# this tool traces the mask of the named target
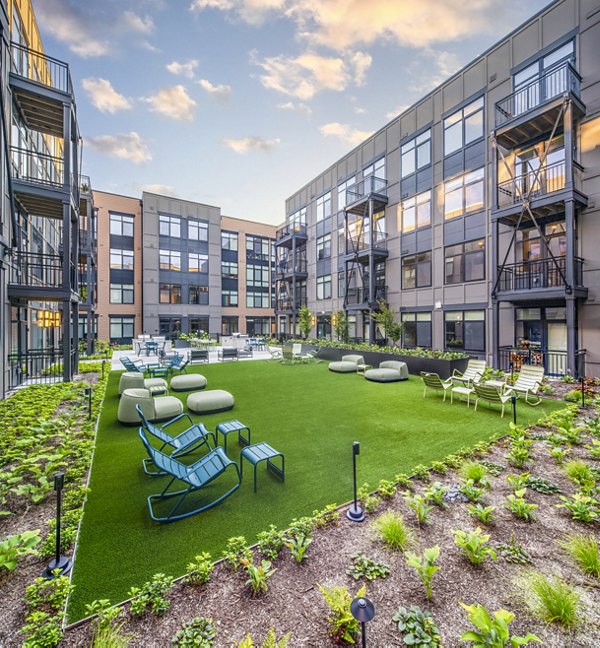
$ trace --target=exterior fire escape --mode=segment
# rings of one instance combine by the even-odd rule
[[[579,300],[586,300],[588,291],[583,284],[583,260],[577,256],[577,219],[587,205],[587,198],[582,192],[583,169],[577,161],[576,138],[577,123],[586,112],[580,97],[581,78],[571,63],[566,61],[498,102],[495,107],[495,130],[491,139],[497,153],[496,189],[492,215],[494,225],[493,248],[495,271],[493,290],[494,365],[507,370],[518,362],[533,362],[545,365],[547,373],[571,372],[574,376],[583,373],[585,352],[577,348],[577,305]],[[532,355],[531,350],[504,349],[500,347],[500,302],[528,308],[558,306],[566,308],[567,349],[561,362],[552,359],[552,350],[540,348],[538,353]],[[525,228],[539,235],[540,252],[536,259],[518,258],[518,236]],[[564,245],[560,251],[553,250],[547,234],[546,225],[564,228]],[[525,160],[519,157],[519,151],[536,151],[535,156]]]
[[[308,276],[306,250],[308,237],[306,224],[300,223],[290,223],[284,227],[278,230],[276,234],[276,307],[275,312],[278,320],[285,316],[287,335],[297,335],[298,314],[301,307],[306,306],[307,302],[306,282]],[[278,332],[283,334],[278,323]]]
[[[386,180],[370,175],[347,189],[347,195],[345,211],[345,272],[346,286],[344,302],[344,308],[347,313],[361,313],[363,324],[368,323],[368,342],[375,343],[376,333],[376,324],[370,314],[379,309],[380,301],[385,301],[387,297],[385,281],[385,261],[388,257],[387,236],[384,225],[385,221],[385,207],[388,202]]]
[[[9,359],[11,370],[10,383],[15,386],[29,380],[51,375],[69,382],[77,369],[79,293],[78,289],[79,235],[79,135],[73,86],[67,64],[17,43],[11,43],[11,67],[9,75],[9,86],[12,94],[13,132],[10,149],[11,177],[19,232],[12,252],[11,271],[8,286],[8,297],[13,307],[13,328],[12,351]],[[52,233],[52,237],[35,247],[30,239],[34,223]],[[51,329],[40,346],[31,344],[31,326]],[[31,319],[34,309],[37,314],[37,320]]]
[[[80,322],[85,316],[85,325],[83,329],[86,355],[94,354],[96,331],[97,272],[97,211],[94,206],[90,177],[81,175],[80,180],[80,193],[79,210],[80,214],[78,280],[80,301],[79,308]]]

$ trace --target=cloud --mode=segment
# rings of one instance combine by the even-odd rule
[[[87,94],[92,104],[101,111],[113,114],[122,110],[127,110],[132,108],[132,102],[118,92],[116,92],[109,81],[105,79],[94,77],[90,77],[82,80],[82,85]]]
[[[191,98],[183,85],[178,85],[161,89],[157,94],[143,99],[146,102],[152,107],[149,109],[171,119],[189,121],[193,121],[196,105],[196,101]]]
[[[280,56],[268,57],[262,60],[257,59],[256,52],[251,52],[251,61],[261,68],[265,74],[260,75],[260,80],[264,87],[295,97],[303,101],[311,100],[317,92],[323,90],[344,91],[353,80],[359,84],[363,82],[366,69],[372,64],[370,55],[359,52],[349,54],[346,60],[340,57],[328,57],[309,52],[293,57]]]
[[[248,152],[258,150],[268,152],[272,151],[280,145],[280,139],[267,140],[260,137],[253,136],[249,137],[236,139],[226,139],[222,142],[229,148],[239,154],[244,154]]]
[[[355,114],[360,115],[368,113],[366,109],[362,107],[356,106],[354,109]]]
[[[147,40],[142,40],[139,44],[140,47],[150,52],[155,53],[159,53],[163,50],[155,46]]]
[[[229,99],[232,93],[231,86],[224,84],[214,85],[209,81],[205,79],[202,79],[197,82],[208,94],[213,96],[219,100],[225,100]]]
[[[286,0],[192,0],[190,7],[190,11],[201,11],[205,9],[214,9],[224,11],[234,11],[241,19],[249,24],[256,26],[261,25],[270,14],[278,10],[283,10],[286,4]]]
[[[137,132],[133,132],[114,135],[107,135],[85,138],[85,142],[94,149],[104,154],[128,160],[136,164],[140,164],[152,160],[152,156],[147,145]]]
[[[427,49],[423,55],[426,59],[433,59],[434,71],[427,76],[423,74],[423,69],[430,69],[432,65],[423,65],[421,60],[414,60],[409,68],[409,73],[416,80],[409,85],[409,91],[416,96],[420,96],[440,85],[456,72],[462,66],[459,58],[456,54],[445,51]]]
[[[166,69],[173,74],[183,76],[189,78],[194,78],[194,71],[198,65],[198,60],[194,59],[190,59],[187,63],[183,63],[174,61],[166,65]]]
[[[148,16],[141,17],[132,11],[128,10],[123,12],[121,20],[123,27],[129,31],[142,33],[143,34],[149,34],[153,32],[155,27],[152,17]]]
[[[404,112],[408,107],[409,109],[409,104],[400,104],[395,108],[385,114],[385,117],[387,120],[391,120],[395,118]]]
[[[343,124],[338,122],[330,122],[332,123],[325,124],[319,128],[321,134],[328,137],[330,136],[335,137],[355,147],[369,137],[372,133],[371,131],[363,131],[353,128],[347,124]]]
[[[275,107],[281,110],[294,111],[302,113],[308,116],[312,114],[312,110],[307,104],[300,102],[290,102],[279,103]]]
[[[173,186],[157,183],[152,183],[148,184],[141,185],[141,191],[145,191],[162,195],[176,196],[175,190]]]

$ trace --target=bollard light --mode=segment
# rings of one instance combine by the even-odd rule
[[[48,579],[55,579],[55,571],[60,570],[59,576],[67,573],[71,570],[72,564],[69,558],[61,555],[60,551],[61,547],[61,510],[62,490],[64,486],[64,479],[65,475],[62,471],[54,475],[54,489],[57,494],[56,521],[56,536],[55,557],[48,565],[43,575]]]
[[[102,379],[104,379],[105,373],[105,371],[106,359],[103,359],[102,362]]]
[[[366,648],[367,645],[366,640],[366,623],[372,620],[375,614],[375,608],[372,602],[367,599],[362,597],[358,597],[353,600],[350,606],[351,613],[355,619],[361,623],[362,647]]]
[[[516,427],[517,424],[517,417],[516,408],[517,396],[512,394],[511,399],[513,418],[513,422]]]
[[[581,404],[582,409],[585,408],[585,378],[582,374],[581,379],[581,388],[582,402],[582,406]]]
[[[92,419],[92,387],[90,386],[85,388],[85,395],[87,396],[88,400],[88,418]]]
[[[365,517],[363,510],[358,504],[357,497],[357,486],[356,463],[356,458],[360,451],[360,446],[359,442],[355,441],[352,446],[353,466],[353,480],[354,496],[353,505],[348,509],[347,514],[348,519],[355,522],[363,521]]]

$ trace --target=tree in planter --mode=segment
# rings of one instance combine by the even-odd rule
[[[313,327],[313,315],[308,307],[302,307],[299,311],[299,323],[300,331],[303,337],[307,339]]]
[[[379,300],[379,311],[371,313],[371,316],[383,330],[387,345],[387,340],[390,339],[395,347],[400,338],[403,324],[395,321],[395,314],[387,305],[384,300]]]
[[[334,327],[336,335],[339,341],[346,343],[350,342],[349,341],[349,321],[345,311],[341,310],[337,310],[333,315]]]

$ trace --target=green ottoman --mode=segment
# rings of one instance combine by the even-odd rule
[[[202,392],[196,392],[189,395],[187,399],[187,406],[190,411],[200,414],[226,411],[234,407],[235,402],[232,394],[224,390],[209,390]]]
[[[118,421],[127,424],[140,424],[140,418],[135,408],[136,404],[140,406],[147,420],[154,421],[171,419],[183,413],[183,405],[180,400],[172,396],[153,397],[151,393],[148,389],[126,389],[123,393],[119,402],[118,415]]]
[[[205,388],[207,384],[207,380],[202,374],[180,374],[172,378],[170,382],[170,388],[174,391],[185,391],[200,390]]]
[[[380,363],[378,368],[365,371],[364,375],[367,380],[378,382],[390,382],[403,381],[408,379],[408,369],[406,363],[399,361],[384,361]]]
[[[357,365],[354,362],[339,361],[335,362],[329,362],[328,369],[333,372],[340,373],[356,373],[357,369]]]
[[[127,389],[139,389],[162,388],[162,389],[162,393],[166,393],[168,386],[166,380],[159,378],[155,378],[145,379],[143,373],[137,372],[125,372],[120,376],[119,387],[119,396]],[[161,389],[154,389],[153,391],[157,393],[161,392]]]

